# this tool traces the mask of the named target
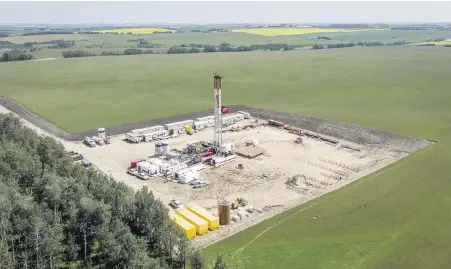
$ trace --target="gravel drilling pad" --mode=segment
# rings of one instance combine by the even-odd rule
[[[254,117],[258,116],[261,124],[270,118],[301,129],[304,134],[301,143],[295,143],[300,136],[282,128],[267,126],[255,126],[255,119],[244,120],[233,125],[223,134],[224,140],[234,142],[236,150],[253,155],[264,152],[252,158],[248,158],[238,155],[234,161],[216,168],[208,167],[200,173],[203,179],[211,184],[204,188],[196,189],[187,184],[180,184],[156,177],[148,180],[143,180],[125,173],[132,160],[151,157],[155,152],[155,142],[147,142],[133,144],[124,142],[122,134],[133,129],[211,115],[214,110],[209,110],[111,127],[107,127],[107,134],[112,137],[110,145],[88,148],[80,142],[87,135],[96,135],[96,129],[80,134],[72,134],[65,132],[18,104],[8,99],[0,98],[0,113],[11,111],[22,117],[25,124],[30,127],[36,126],[35,131],[54,137],[68,150],[76,151],[92,162],[94,166],[117,181],[123,182],[135,190],[145,187],[149,188],[157,198],[167,204],[174,198],[187,204],[192,202],[209,210],[217,215],[217,201],[224,199],[234,201],[238,198],[244,198],[250,204],[243,209],[256,208],[254,212],[229,225],[195,238],[191,242],[201,247],[210,244],[290,208],[342,187],[362,177],[393,163],[420,148],[433,142],[424,139],[395,134],[351,124],[237,105],[229,106],[229,112],[247,111]],[[182,148],[188,143],[198,141],[211,141],[213,137],[213,127],[190,135],[182,135],[168,140],[171,149]],[[258,141],[257,146],[246,147],[246,142],[252,139]]]

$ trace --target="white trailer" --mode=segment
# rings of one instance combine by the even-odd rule
[[[156,125],[158,126],[154,126],[138,129],[137,129],[130,131],[130,133],[138,135],[143,135],[149,133],[153,133],[158,131],[165,130],[164,126],[160,125]]]
[[[208,119],[210,120],[198,121],[194,122],[194,126],[195,130],[202,130],[208,128],[210,128],[214,126],[214,119]]]
[[[150,133],[147,133],[143,135],[144,139],[146,142],[154,140],[163,139],[167,137],[169,133],[167,130],[162,130],[154,132]]]
[[[218,167],[225,164],[230,162],[236,159],[236,155],[230,155],[225,157],[220,156],[216,157],[216,156],[211,159],[211,165],[215,166],[213,167]]]
[[[125,139],[129,140],[130,142],[137,143],[141,142],[143,140],[143,136],[138,134],[131,133],[127,133],[126,135],[125,133]]]
[[[244,115],[239,113],[235,113],[233,114],[229,114],[225,116],[222,118],[222,122],[224,125],[228,125],[233,124],[239,121],[244,120]]]
[[[203,117],[197,118],[196,117],[196,121],[208,121],[213,120],[214,122],[214,115],[212,115],[210,116]]]
[[[226,143],[223,143],[220,147],[220,149],[222,153],[226,153],[233,152],[235,148],[234,147],[234,143],[230,142]]]
[[[194,180],[199,178],[199,173],[194,171],[186,171],[188,172],[179,173],[181,172],[176,172],[177,176],[176,177],[178,178],[180,183],[185,184],[186,184]]]
[[[184,130],[185,128],[185,126],[190,125],[190,126],[193,125],[194,121],[192,120],[187,120],[183,121],[177,122],[166,124],[165,125],[165,129],[168,130],[180,130],[180,129]]]
[[[236,112],[243,115],[245,119],[250,119],[251,117],[250,113],[243,111],[240,111]]]
[[[137,169],[139,172],[143,172],[148,174],[149,176],[153,176],[157,175],[159,171],[159,167],[148,162],[141,162],[137,164]]]

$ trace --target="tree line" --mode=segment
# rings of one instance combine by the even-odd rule
[[[373,41],[371,42],[362,42],[352,43],[354,42],[348,43],[327,44],[326,45],[322,44],[313,44],[312,49],[316,50],[321,49],[325,49],[342,48],[360,46],[372,47],[381,46],[391,46],[404,45],[409,43],[405,41],[397,41],[393,42],[385,43],[378,41]]]
[[[127,49],[122,52],[103,52],[99,53],[89,52],[81,50],[67,51],[62,52],[63,59],[64,58],[87,57],[100,56],[111,56],[130,55],[151,54],[155,53],[151,50],[144,50],[133,48],[129,48],[131,49]]]
[[[175,54],[194,53],[198,53],[205,52],[203,53],[222,52],[239,52],[260,50],[279,51],[283,51],[294,50],[295,48],[304,47],[301,45],[275,44],[256,44],[248,46],[234,46],[229,43],[222,43],[218,46],[199,44],[191,44],[189,45],[183,44],[180,46],[173,46],[168,49],[167,54]]]
[[[351,28],[357,29],[368,28],[385,28],[390,26],[387,24],[332,24],[324,27],[325,28],[346,28],[344,29]]]
[[[71,40],[67,40],[61,39],[59,40],[54,40],[39,42],[26,42],[22,45],[27,48],[30,48],[38,44],[47,44],[52,45],[47,47],[50,49],[67,48],[72,47],[75,45],[75,41]]]
[[[30,129],[23,126],[19,119],[11,114],[0,114],[0,268],[39,268],[76,268],[154,269],[185,268],[190,264],[192,268],[205,268],[205,261],[202,253],[189,247],[185,235],[176,230],[169,219],[167,207],[145,187],[135,193],[123,183],[114,181],[93,168],[86,168],[79,164],[75,164],[67,155],[62,144],[49,137],[38,135]],[[215,268],[227,268],[219,256]]]
[[[190,30],[190,32],[197,33],[204,33],[221,32],[229,32],[231,31],[226,29],[220,28],[211,28],[206,30],[196,29]],[[177,33],[182,33],[186,31],[182,30],[179,30],[181,29],[177,30]]]
[[[136,42],[138,47],[141,48],[157,48],[162,46],[163,45],[152,43],[151,43],[142,38],[137,38],[139,39],[128,39],[127,42]]]
[[[0,38],[7,37],[9,37],[9,33],[5,32],[0,32]]]
[[[42,32],[31,32],[23,33],[22,36],[41,35],[47,35],[64,34],[73,34],[73,31],[44,31]]]
[[[0,62],[19,61],[24,61],[33,59],[33,55],[29,54],[22,50],[19,50],[15,49],[17,50],[12,50],[4,52],[1,56],[0,58]]]

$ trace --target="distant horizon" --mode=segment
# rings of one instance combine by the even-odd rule
[[[118,25],[122,24],[199,25],[246,24],[277,24],[281,23],[300,24],[326,24],[385,23],[394,24],[415,23],[446,23],[451,22],[451,2],[406,1],[358,2],[323,2],[240,2],[236,1],[226,2],[165,2],[161,1],[115,2],[30,2],[20,1],[18,2],[0,2],[0,9],[3,11],[0,24],[79,25]]]
[[[397,24],[409,24],[436,25],[451,24],[451,21],[436,22],[426,21],[407,21],[405,22],[311,22],[301,23],[291,22],[269,23],[257,22],[235,23],[207,23],[203,24],[185,23],[157,22],[148,23],[144,22],[126,23],[128,22],[120,23],[39,23],[17,22],[0,22],[0,27],[7,25],[25,26],[81,26],[79,25],[88,26],[135,26],[170,25],[179,26],[177,25],[190,26],[214,26],[253,25],[280,25],[285,24],[290,25],[309,26],[317,24],[319,25],[340,24],[368,24],[372,25],[381,24],[386,24],[390,25]]]

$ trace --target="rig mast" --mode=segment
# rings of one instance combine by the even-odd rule
[[[214,148],[216,149],[216,153],[217,155],[221,154],[222,136],[222,98],[221,93],[222,89],[221,82],[222,76],[218,75],[220,74],[215,73],[214,80],[214,103],[215,101],[214,118],[215,121],[214,126]]]

